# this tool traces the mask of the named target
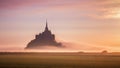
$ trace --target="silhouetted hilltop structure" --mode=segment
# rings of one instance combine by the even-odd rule
[[[38,49],[42,46],[52,46],[61,47],[63,45],[61,43],[57,43],[55,39],[55,35],[51,33],[51,32],[48,28],[47,19],[46,22],[46,26],[44,32],[40,33],[40,34],[35,36],[35,39],[28,43],[27,47],[24,49]]]
[[[100,53],[105,54],[109,52],[106,50],[104,50]]]

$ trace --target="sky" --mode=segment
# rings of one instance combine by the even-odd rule
[[[83,51],[99,51],[106,50],[114,52],[112,51],[120,51],[120,5],[120,1],[118,0],[0,0],[0,49],[1,51],[14,50],[24,49],[28,43],[29,42],[33,39],[35,35],[40,33],[44,31],[46,20],[47,19],[49,27],[49,28],[56,37],[56,40],[63,43],[66,47],[64,50]],[[58,50],[56,49],[54,48],[54,50]]]

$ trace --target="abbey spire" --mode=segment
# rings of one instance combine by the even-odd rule
[[[46,31],[50,30],[48,28],[47,18],[46,20],[46,24],[45,31]]]

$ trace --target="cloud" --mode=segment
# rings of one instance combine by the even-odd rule
[[[27,7],[31,7],[35,5],[42,5],[50,0],[0,0],[0,8],[3,9],[13,9],[23,7],[21,8]]]
[[[107,19],[114,19],[117,18],[115,19],[120,18],[120,16],[117,15],[120,14],[120,9],[119,11],[120,5],[120,1],[118,0],[95,0],[96,3],[95,3],[97,7],[95,8],[98,10],[99,14],[95,16],[96,18]]]

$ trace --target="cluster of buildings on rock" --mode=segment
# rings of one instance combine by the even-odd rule
[[[41,33],[35,36],[35,39],[34,39],[30,41],[25,49],[36,49],[41,47],[42,46],[52,46],[61,47],[63,45],[60,43],[56,42],[55,37],[55,35],[51,33],[51,32],[48,28],[47,19],[46,22],[46,26],[44,32]]]

